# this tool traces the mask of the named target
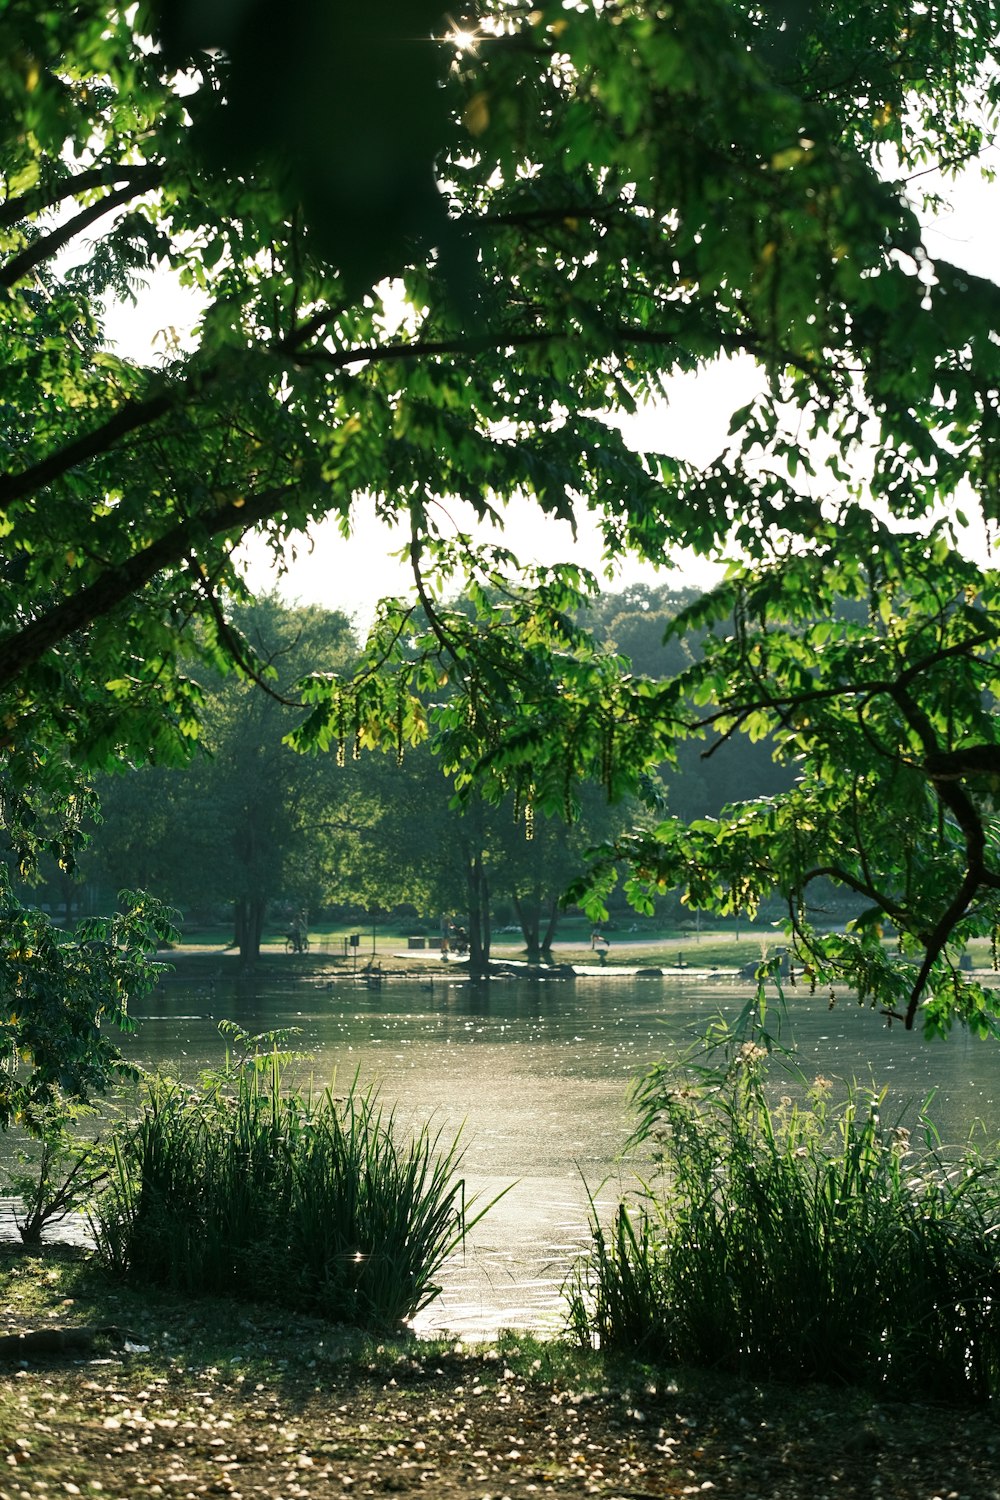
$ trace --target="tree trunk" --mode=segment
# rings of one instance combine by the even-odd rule
[[[489,886],[483,863],[482,851],[478,851],[468,862],[466,874],[469,903],[469,978],[480,979],[488,977],[490,960],[491,934],[489,904]]]
[[[526,955],[530,962],[537,962],[541,955],[542,947],[540,940],[540,905],[536,896],[522,896],[514,895],[514,904],[524,939]]]
[[[234,903],[234,944],[239,950],[241,968],[248,970],[254,968],[259,958],[259,951],[263,931],[266,903],[263,899],[256,897],[240,897]]]
[[[558,924],[558,901],[556,897],[543,898],[537,889],[529,895],[514,896],[514,904],[524,939],[527,958],[531,962],[537,962],[545,955],[549,955]],[[545,932],[542,932],[543,912],[545,917]]]
[[[58,888],[65,913],[65,920],[67,928],[71,927],[74,919],[80,888],[75,880],[64,872],[60,872],[58,879]]]
[[[557,932],[559,916],[559,902],[557,897],[551,897],[549,904],[548,919],[545,932],[541,942],[541,950],[543,954],[551,955],[551,948]]]

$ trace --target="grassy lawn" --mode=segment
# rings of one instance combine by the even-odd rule
[[[608,963],[634,961],[639,954],[645,962],[661,958],[665,964],[674,965],[681,961],[698,968],[758,961],[762,954],[784,944],[785,939],[769,924],[689,931],[638,923],[604,928],[610,944]],[[309,927],[310,952],[338,956],[351,956],[350,935],[355,934],[361,939],[357,947],[358,958],[366,962],[374,950],[378,956],[406,950],[410,937],[417,934],[430,940],[438,934],[429,924],[404,920],[374,927],[355,924],[318,923]],[[592,925],[573,920],[560,925],[554,948],[561,957],[570,954],[581,961],[596,961],[590,942]],[[178,951],[227,948],[233,935],[229,926],[186,928],[176,946]],[[513,956],[524,951],[522,933],[505,928],[493,928],[492,951]],[[264,953],[285,952],[285,928],[271,923],[261,943]]]
[[[607,967],[651,967],[677,971],[732,970],[755,964],[786,946],[787,938],[770,920],[749,926],[745,923],[681,930],[643,921],[604,927],[610,945],[604,961]],[[410,935],[437,936],[433,924],[405,919],[372,927],[359,924],[321,923],[309,928],[310,948],[307,955],[286,954],[284,926],[271,924],[260,947],[263,959],[288,958],[290,962],[340,960],[351,968],[408,954]],[[571,917],[561,925],[553,951],[556,961],[591,966],[600,962],[590,943],[592,925]],[[228,947],[232,934],[228,925],[187,929],[173,951],[178,956],[206,951],[235,955],[236,950]],[[500,928],[493,931],[491,950],[493,957],[517,959],[525,956],[521,933]],[[992,945],[987,937],[969,942],[967,952],[977,970],[991,970],[993,963]],[[426,963],[430,957],[429,947],[413,958],[416,963]],[[352,933],[361,939],[356,949],[348,943]]]

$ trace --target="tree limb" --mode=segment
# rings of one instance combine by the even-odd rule
[[[71,198],[104,186],[111,186],[116,183],[130,183],[136,193],[159,186],[164,180],[165,170],[161,164],[141,164],[107,163],[97,167],[88,169],[48,187],[36,188],[15,198],[9,199],[0,206],[0,228],[11,228],[23,219],[36,215]]]
[[[207,602],[218,632],[233,660],[248,679],[268,697],[283,707],[301,708],[302,704],[284,696],[273,688],[256,668],[233,627],[226,618],[211,582],[201,575],[195,559],[191,558],[189,562],[189,570],[197,585],[201,595]]]
[[[55,256],[80,233],[107,213],[131,200],[141,190],[129,183],[84,209],[70,220],[33,240],[21,253],[13,257],[0,272],[0,287],[11,287],[30,273],[39,265]]]
[[[186,396],[202,388],[211,377],[211,372],[202,370],[179,384],[166,387],[158,393],[143,400],[126,402],[98,427],[67,443],[62,448],[18,473],[0,476],[0,509],[15,501],[34,494],[78,465],[103,454],[122,438],[139,429],[152,423],[182,401]]]
[[[955,926],[967,909],[981,885],[1000,890],[1000,876],[989,870],[986,861],[986,835],[982,820],[966,790],[950,774],[940,778],[930,777],[938,797],[951,812],[963,834],[966,850],[966,871],[955,894],[925,942],[925,955],[910,994],[906,1015],[906,1029],[912,1028],[920,998],[932,968]],[[892,695],[908,722],[920,737],[924,747],[925,758],[940,756],[933,727],[923,710],[910,695],[907,687],[899,683]]]
[[[59,642],[121,605],[153,579],[157,573],[182,561],[197,541],[234,532],[242,533],[286,506],[291,498],[299,493],[299,486],[280,486],[240,501],[228,500],[209,513],[199,513],[184,519],[124,562],[109,567],[99,578],[45,611],[25,627],[0,638],[0,692],[7,688]]]
[[[858,878],[845,868],[835,864],[827,864],[814,867],[802,875],[801,882],[803,889],[816,879],[825,878],[833,879],[867,898],[900,926],[904,928],[908,926],[906,908],[881,892],[866,880]]]

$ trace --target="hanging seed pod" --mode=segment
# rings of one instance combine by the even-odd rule
[[[525,834],[525,842],[531,842],[534,840],[534,832],[535,826],[534,809],[530,799],[526,804],[524,810]]]
[[[741,655],[746,653],[746,611],[747,599],[745,589],[740,589],[735,602],[733,612],[734,631]]]
[[[601,775],[602,783],[607,794],[610,795],[614,760],[614,725],[608,725],[602,737],[601,756],[602,756]]]
[[[994,924],[991,934],[991,956],[992,968],[994,972],[1000,972],[1000,956],[998,956],[998,925]]]
[[[404,719],[404,698],[401,691],[397,697],[395,721],[395,733],[396,763],[397,767],[402,767],[404,756],[404,739],[403,735]]]
[[[336,757],[336,763],[339,768],[343,768],[346,760],[345,747],[345,725],[344,702],[343,694],[339,691],[336,698],[335,715],[335,727],[337,744]]]

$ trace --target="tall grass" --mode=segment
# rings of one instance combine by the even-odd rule
[[[189,1087],[168,1079],[151,1080],[138,1119],[115,1136],[113,1175],[93,1214],[98,1250],[109,1267],[132,1280],[162,1285],[177,1291],[267,1300],[366,1328],[387,1328],[409,1318],[438,1295],[437,1272],[481,1214],[472,1217],[458,1169],[462,1155],[457,1139],[447,1146],[428,1128],[401,1140],[392,1112],[385,1114],[374,1093],[353,1087],[346,1097],[284,1088],[284,1058],[276,1052]]]
[[[902,1389],[937,1399],[984,1400],[1000,1393],[1000,1175],[997,1158],[970,1150],[944,1152],[925,1119],[925,1143],[916,1150],[907,1130],[881,1121],[882,1095],[854,1090],[836,1107],[821,1083],[799,1099],[775,1098],[766,1086],[768,1056],[754,1043],[744,1043],[724,1069],[684,1075],[659,1067],[636,1090],[641,1122],[633,1141],[655,1144],[658,1161],[655,1177],[633,1201],[621,1203],[609,1229],[592,1216],[592,1246],[568,1284],[570,1327],[581,1343],[636,1351],[671,1362],[705,1365],[756,1377],[817,1379]]]

